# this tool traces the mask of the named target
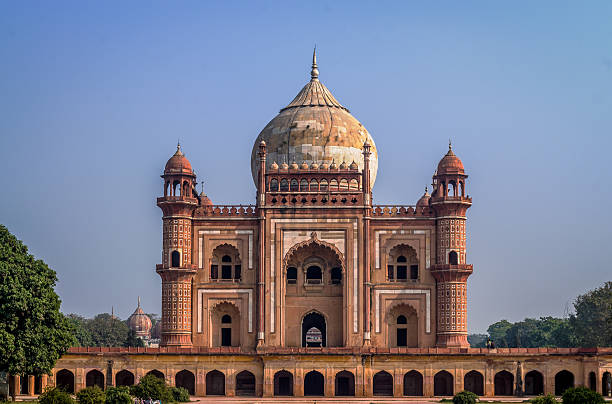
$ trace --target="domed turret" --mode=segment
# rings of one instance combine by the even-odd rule
[[[376,149],[373,139],[363,125],[349,113],[348,109],[339,103],[327,88],[319,80],[319,73],[315,55],[314,53],[310,82],[306,84],[294,99],[273,119],[269,122],[256,139],[253,149],[251,161],[253,179],[257,182],[258,162],[257,154],[259,142],[264,139],[267,144],[267,157],[274,161],[317,161],[329,164],[333,161],[356,161],[359,170],[363,169],[362,147],[366,139],[371,146],[370,169],[371,185],[375,180],[378,166]]]
[[[428,207],[431,196],[428,192],[428,190],[426,186],[425,188],[425,192],[421,198],[418,201],[416,205],[418,207]]]
[[[449,149],[447,153],[440,161],[437,168],[437,175],[445,175],[464,174],[464,168],[463,164],[460,159],[456,156],[452,150],[452,146],[449,141]]]
[[[193,170],[191,164],[182,152],[180,144],[177,144],[177,149],[173,156],[168,160],[165,166],[164,174],[182,174],[193,175]]]
[[[140,305],[140,297],[138,297],[138,304],[137,308],[133,314],[129,317],[128,322],[128,326],[135,334],[138,337],[146,339],[149,339],[151,335],[151,331],[152,323],[149,317],[145,314]]]

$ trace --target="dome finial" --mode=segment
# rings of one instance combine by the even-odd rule
[[[312,65],[311,74],[311,80],[316,81],[318,80],[319,73],[317,64],[316,59],[316,45],[315,45],[313,53]]]
[[[141,300],[139,295],[138,297],[138,308],[142,307],[141,306]]]
[[[449,151],[452,150],[452,143],[450,137],[449,140]]]

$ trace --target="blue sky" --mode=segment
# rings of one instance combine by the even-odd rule
[[[475,2],[190,2],[16,2],[0,2],[0,140],[0,221],[58,272],[62,310],[88,316],[114,308],[125,319],[134,309],[139,294],[146,312],[160,312],[160,280],[154,269],[161,251],[161,212],[154,204],[162,189],[160,174],[178,139],[215,203],[253,203],[255,190],[249,170],[250,150],[258,133],[308,80],[312,46],[317,43],[320,78],[373,136],[379,151],[379,171],[374,191],[375,203],[415,203],[444,153],[450,137],[470,176],[467,190],[475,202],[468,213],[468,260],[475,268],[469,283],[469,330],[484,331],[489,324],[503,318],[514,321],[529,316],[564,315],[577,295],[612,279],[608,243],[612,235],[610,151],[612,147],[612,3],[607,1]]]

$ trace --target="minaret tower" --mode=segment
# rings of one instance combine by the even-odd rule
[[[178,143],[176,152],[167,162],[162,177],[164,181],[164,196],[157,199],[157,205],[163,210],[163,237],[162,264],[158,265],[156,269],[162,280],[162,325],[161,346],[169,346],[189,347],[193,344],[191,338],[192,330],[192,305],[191,301],[192,293],[192,279],[196,271],[196,265],[192,264],[191,256],[192,248],[192,223],[193,211],[199,206],[199,198],[195,189],[196,177],[188,160],[182,152]]]
[[[437,282],[437,347],[469,347],[467,339],[467,297],[467,279],[473,270],[472,265],[466,265],[466,213],[472,202],[471,198],[466,195],[466,175],[461,161],[453,152],[449,140],[449,150],[439,163],[437,170],[433,178],[433,192],[429,203],[436,213],[436,255],[435,264],[431,266],[432,274]]]

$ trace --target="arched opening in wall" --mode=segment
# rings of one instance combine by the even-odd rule
[[[373,396],[393,396],[393,377],[388,372],[384,371],[380,371],[373,376]]]
[[[390,308],[387,314],[387,329],[388,345],[391,347],[418,347],[418,329],[419,331],[418,319],[416,311],[411,305],[401,303]]]
[[[274,396],[293,396],[293,375],[287,371],[283,370],[275,373],[274,378]]]
[[[464,376],[464,390],[469,391],[479,396],[484,395],[484,378],[482,374],[477,371],[473,370],[469,372]]]
[[[322,179],[320,183],[320,191],[324,192],[328,191],[328,181],[326,179]]]
[[[456,251],[450,251],[449,254],[449,264],[452,265],[458,265],[458,255]]]
[[[339,190],[343,191],[347,191],[349,188],[349,184],[347,179],[342,179],[339,184]]]
[[[338,372],[335,377],[335,396],[355,396],[355,385],[354,376],[351,372],[344,370],[345,371]]]
[[[155,369],[150,371],[145,375],[151,375],[163,380],[165,380],[165,374],[160,371]]]
[[[122,386],[130,386],[134,385],[135,378],[133,373],[127,370],[121,370],[116,374],[115,379],[115,384],[117,387]]]
[[[74,393],[74,373],[66,369],[62,369],[56,373],[56,384],[55,382],[56,387],[60,388],[65,391],[72,394]]]
[[[236,396],[255,396],[256,392],[256,383],[255,376],[250,371],[244,370],[236,375]]]
[[[458,196],[456,194],[456,185],[455,181],[450,180],[448,184],[448,191],[447,195],[450,197]]]
[[[329,190],[332,191],[338,191],[338,181],[336,179],[332,179],[329,184]]]
[[[299,191],[298,181],[296,179],[292,179],[290,184],[290,191],[295,192]]]
[[[279,184],[278,180],[274,178],[275,179],[270,180],[269,186],[269,190],[272,192],[278,192],[279,188]]]
[[[315,192],[319,190],[318,183],[316,179],[312,179],[310,182],[310,186],[309,189],[311,192],[315,191]]]
[[[304,396],[324,396],[324,384],[325,384],[323,375],[317,371],[314,370],[309,372],[305,375],[304,382]]]
[[[315,265],[312,265],[307,268],[306,275],[306,283],[309,284],[321,284],[323,276],[322,275],[322,270],[319,266]]]
[[[293,267],[288,267],[287,270],[287,283],[290,284],[296,284],[297,282],[297,268]]]
[[[43,393],[42,388],[42,376],[36,376],[35,379],[35,383],[34,394],[41,394]]]
[[[210,277],[212,280],[216,280],[220,278],[221,281],[228,282],[240,282],[241,278],[241,259],[238,249],[232,245],[228,244],[223,244],[216,247],[211,254],[211,264]]]
[[[195,395],[195,375],[191,371],[187,370],[182,370],[176,374],[175,379],[175,383],[176,387],[183,387],[188,391],[190,395]]]
[[[409,246],[402,244],[392,247],[388,257],[387,272],[387,281],[392,282],[405,282],[409,280],[414,281],[418,280],[419,276],[419,264],[417,254],[415,249]]]
[[[240,332],[241,324],[239,308],[234,304],[230,302],[220,302],[213,307],[211,311],[211,328],[212,346],[240,346]]]
[[[597,391],[597,385],[596,387],[597,377],[595,373],[596,372],[590,372],[588,378],[588,385],[589,389],[593,391]],[[603,383],[602,382],[602,387],[604,387]]]
[[[300,182],[300,191],[305,192],[305,191],[309,191],[309,184],[307,180],[306,179],[302,179]]]
[[[206,373],[206,396],[225,396],[225,376],[222,372],[215,370]]]
[[[282,179],[280,183],[280,191],[283,192],[287,192],[289,189],[289,184],[287,180],[286,179]]]
[[[352,179],[349,184],[349,190],[353,191],[357,191],[359,188],[359,184],[357,180],[356,179]]]
[[[20,378],[20,383],[19,394],[24,395],[28,395],[29,389],[29,379],[28,375],[22,375]]]
[[[460,181],[459,183],[460,187],[460,196],[465,197],[465,185],[464,181]]]
[[[164,184],[164,197],[170,196],[169,195],[170,187],[170,183],[166,181]]]
[[[453,380],[453,376],[448,372],[443,370],[435,374],[434,379],[434,396],[454,396]]]
[[[340,285],[342,281],[342,268],[336,267],[331,269],[331,283],[334,285]]]
[[[536,370],[533,370],[526,373],[525,378],[525,395],[539,395],[544,394],[544,379],[542,373]]]
[[[423,396],[423,377],[421,373],[415,370],[412,370],[404,375],[403,385],[404,391],[404,396]]]
[[[180,267],[180,255],[179,251],[174,250],[171,254],[171,267]]]
[[[606,371],[603,375],[602,378],[602,395],[608,397],[612,394],[612,377],[611,373]],[[595,390],[596,388],[596,382],[595,384]]]
[[[86,377],[86,387],[91,387],[96,386],[103,390],[104,390],[104,377],[103,373],[98,370],[93,370],[87,372]]]
[[[188,197],[192,196],[190,184],[188,181],[184,181],[183,184],[183,188],[182,195]]]
[[[303,317],[302,323],[302,347],[326,347],[326,323],[324,317],[320,314],[316,312],[312,312]]]
[[[562,370],[555,375],[555,395],[560,396],[569,388],[574,387],[574,374],[566,370]]]
[[[495,374],[494,379],[494,395],[499,396],[509,396],[513,395],[513,387],[514,377],[509,371],[504,370]]]

